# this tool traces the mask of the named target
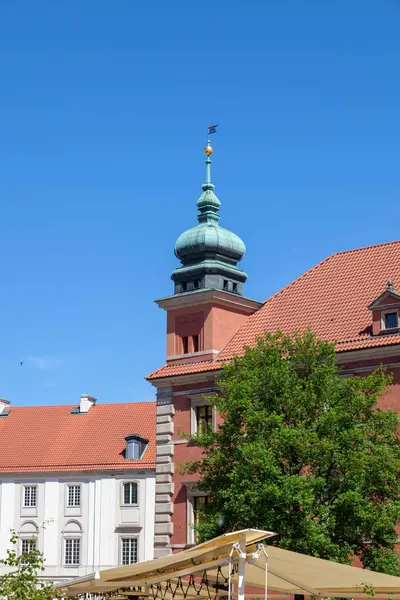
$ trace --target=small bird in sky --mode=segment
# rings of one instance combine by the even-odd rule
[[[20,366],[23,366],[23,361],[21,361],[20,364]]]

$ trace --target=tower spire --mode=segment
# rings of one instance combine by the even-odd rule
[[[204,289],[214,289],[223,290],[241,295],[242,291],[242,284],[247,280],[247,275],[236,266],[243,256],[246,250],[243,241],[235,234],[219,226],[219,217],[220,201],[214,192],[214,186],[211,182],[211,158],[213,151],[210,142],[210,134],[215,133],[217,125],[208,127],[208,137],[204,152],[206,156],[206,174],[205,181],[202,185],[202,192],[197,202],[198,216],[197,214],[198,224],[180,235],[175,244],[175,254],[181,261],[182,265],[173,271],[172,278],[175,282],[175,294],[190,291]]]
[[[218,211],[220,207],[220,202],[214,192],[215,187],[211,182],[211,156],[213,153],[213,149],[211,146],[210,141],[208,138],[206,147],[203,149],[206,156],[206,178],[205,183],[202,184],[202,188],[203,192],[197,202],[197,207],[199,211],[198,218],[199,223],[206,222],[213,222],[217,223],[219,219]]]
[[[204,191],[207,189],[214,189],[214,187],[211,183],[211,161],[210,157],[213,153],[213,149],[210,142],[210,139],[207,140],[207,145],[204,149],[204,152],[206,156],[207,157],[205,162],[206,164],[206,179],[205,183],[202,187]],[[209,187],[204,187],[207,186]]]

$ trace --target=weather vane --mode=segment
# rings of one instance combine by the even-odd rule
[[[208,126],[208,136],[207,145],[204,150],[205,153],[208,157],[212,155],[213,151],[213,150],[210,143],[210,138],[209,140],[210,135],[216,133],[217,131],[218,124],[214,124],[216,125],[212,125]]]

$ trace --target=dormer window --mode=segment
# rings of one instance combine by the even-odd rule
[[[127,460],[138,459],[142,458],[149,441],[136,434],[132,434],[125,437],[126,444],[125,457]]]
[[[383,314],[383,319],[384,329],[397,329],[398,327],[398,312],[396,311],[394,312],[387,312]]]
[[[400,328],[400,321],[399,317],[400,313],[400,294],[395,291],[392,280],[389,280],[384,291],[370,304],[368,308],[372,313],[372,334],[376,336],[384,334],[397,333]]]

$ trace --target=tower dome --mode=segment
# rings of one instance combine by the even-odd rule
[[[178,238],[175,244],[175,255],[180,259],[182,266],[174,270],[172,278],[175,282],[175,293],[185,292],[203,288],[210,289],[221,289],[241,295],[242,284],[247,280],[247,275],[235,266],[241,260],[246,250],[244,242],[234,233],[218,225],[220,217],[218,213],[221,204],[214,192],[214,186],[211,182],[210,174],[212,149],[209,142],[205,151],[206,157],[206,180],[202,187],[203,191],[197,202],[198,214],[198,225],[182,233]]]

